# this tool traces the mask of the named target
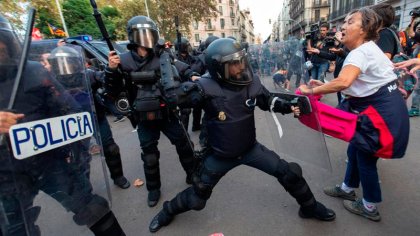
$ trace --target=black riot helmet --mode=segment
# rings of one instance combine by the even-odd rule
[[[187,38],[183,37],[181,38],[181,42],[176,41],[175,45],[175,49],[180,53],[192,54],[192,48],[190,43]]]
[[[67,88],[79,87],[82,83],[81,79],[81,75],[84,70],[83,58],[81,56],[80,52],[73,48],[68,46],[61,46],[54,49],[49,56],[48,60],[51,65],[52,72],[56,75],[58,81],[63,84]]]
[[[210,44],[214,41],[218,39],[219,39],[219,37],[212,35],[213,36],[209,36],[205,41],[205,48],[203,49],[207,49]]]
[[[159,31],[154,21],[148,17],[144,16],[135,16],[128,21],[127,26],[127,30],[129,42],[128,48],[135,46],[140,46],[146,48],[153,49],[157,42],[159,38]]]
[[[8,64],[9,65],[16,65],[21,55],[21,50],[22,46],[17,36],[8,20],[0,14],[0,45],[1,43],[0,52],[0,64],[4,65]]]
[[[17,36],[8,20],[0,14],[0,81],[2,81],[15,78],[17,70],[19,59],[21,55],[22,46]]]
[[[205,56],[205,61],[212,78],[215,78],[220,81],[225,82],[232,84],[241,86],[250,84],[252,81],[253,74],[248,62],[247,55],[246,51],[242,47],[240,43],[234,40],[226,38],[217,39],[208,46],[206,55]]]

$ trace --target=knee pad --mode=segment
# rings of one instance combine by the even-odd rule
[[[191,189],[191,190],[193,193],[189,195],[189,207],[194,210],[198,211],[204,209],[206,205],[207,199],[204,199],[199,196],[195,193],[194,189]],[[211,192],[210,193],[211,195]]]
[[[74,222],[78,225],[86,225],[90,227],[100,220],[103,216],[109,212],[110,210],[107,200],[97,195],[93,195],[92,199],[87,204],[83,205],[73,217]]]
[[[104,152],[105,156],[109,155],[110,156],[115,156],[119,154],[120,152],[119,146],[115,143],[113,143],[109,145],[104,148]]]
[[[288,165],[282,176],[278,176],[278,179],[283,186],[288,187],[297,184],[301,179],[302,181],[302,169],[299,164],[291,162],[292,163],[288,163]]]
[[[154,153],[146,153],[148,154],[142,153],[141,157],[145,165],[150,166],[155,166],[159,164],[159,161],[160,153],[158,152]]]

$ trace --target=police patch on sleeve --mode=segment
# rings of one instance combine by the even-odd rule
[[[93,125],[90,113],[86,112],[82,112],[69,115],[40,120],[23,123],[12,126],[9,131],[9,135],[14,156],[16,159],[20,160],[72,143],[92,136],[94,132]]]

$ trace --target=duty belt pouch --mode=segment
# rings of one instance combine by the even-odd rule
[[[137,91],[137,95],[133,105],[134,108],[137,112],[139,116],[139,121],[151,120],[155,120],[162,119],[161,102],[161,94],[159,89],[154,85],[149,86],[139,85]]]

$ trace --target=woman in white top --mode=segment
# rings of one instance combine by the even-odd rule
[[[348,14],[342,27],[342,42],[350,51],[343,64],[343,68],[337,78],[326,84],[316,81],[311,81],[312,88],[305,85],[298,87],[303,94],[326,94],[341,91],[346,97],[341,108],[351,112],[359,114],[356,132],[350,143],[347,151],[348,163],[343,184],[324,189],[324,192],[328,195],[345,199],[343,203],[345,208],[351,212],[365,217],[374,221],[380,221],[381,217],[377,209],[376,204],[382,201],[381,192],[376,164],[379,158],[403,158],[408,143],[409,129],[409,121],[404,100],[395,83],[396,77],[393,71],[393,64],[374,42],[378,37],[378,31],[380,24],[378,17],[373,10],[366,8],[361,8]],[[360,183],[363,190],[363,199],[357,199],[353,188],[358,188]]]

